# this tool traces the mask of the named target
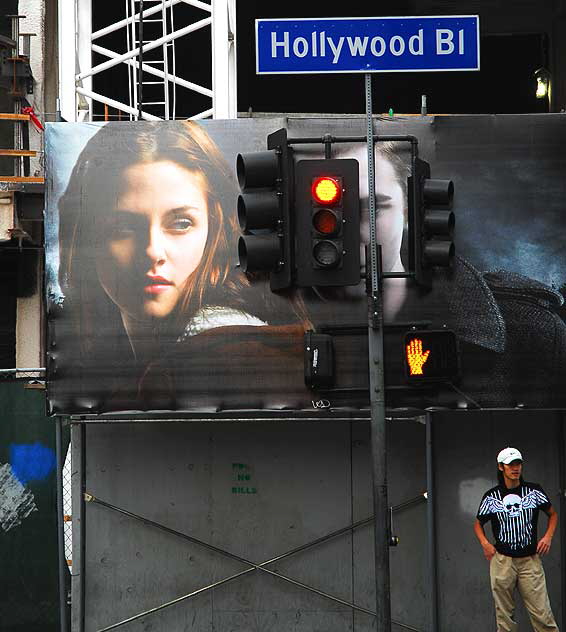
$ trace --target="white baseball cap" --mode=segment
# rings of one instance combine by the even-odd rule
[[[521,453],[516,449],[511,447],[507,447],[500,451],[497,457],[497,463],[508,464],[516,460],[524,461]]]

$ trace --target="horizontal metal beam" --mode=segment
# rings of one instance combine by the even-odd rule
[[[5,120],[24,121],[28,121],[31,119],[30,118],[29,114],[4,113],[0,113],[0,120]]]
[[[5,156],[20,157],[24,156],[29,157],[34,157],[38,153],[34,150],[20,149],[0,149],[0,156]]]
[[[41,367],[37,367],[39,368],[16,368],[4,369],[0,369],[0,374],[8,373],[23,372],[45,372],[45,368]]]

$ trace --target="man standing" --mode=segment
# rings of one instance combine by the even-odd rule
[[[525,482],[522,477],[523,457],[516,448],[507,447],[497,455],[499,485],[484,493],[474,526],[474,531],[490,564],[491,587],[495,604],[497,632],[516,632],[517,625],[513,618],[515,609],[514,590],[518,586],[535,632],[558,631],[548,596],[544,571],[539,556],[548,553],[557,524],[558,517],[542,487],[535,483]],[[544,536],[537,542],[537,521],[540,508],[548,515],[548,525]],[[495,546],[490,543],[484,532],[484,524],[490,520],[495,541]]]

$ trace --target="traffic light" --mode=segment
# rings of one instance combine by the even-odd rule
[[[452,181],[447,180],[430,179],[430,165],[426,162],[417,158],[415,162],[413,172],[409,179],[408,185],[409,199],[409,237],[411,245],[411,259],[410,266],[415,274],[415,279],[418,284],[430,288],[432,284],[432,272],[434,267],[449,267],[455,254],[455,248],[452,238],[455,222],[455,215],[450,209],[452,204],[454,189]]]
[[[290,287],[292,283],[293,255],[293,230],[291,208],[293,188],[293,161],[291,151],[287,144],[287,134],[284,128],[269,135],[267,139],[268,151],[237,155],[236,170],[239,184],[242,191],[238,198],[237,207],[240,228],[245,234],[239,238],[238,251],[240,265],[246,273],[265,271],[270,273],[270,288],[275,291]]]
[[[360,212],[359,189],[359,166],[357,160],[351,159],[300,160],[295,167],[295,241],[296,285],[301,287],[316,286],[336,286],[357,285],[360,280]]]
[[[404,362],[406,379],[410,383],[416,384],[430,382],[450,382],[459,378],[460,366],[457,340],[454,331],[446,329],[440,330],[414,330],[406,334],[404,340]]]

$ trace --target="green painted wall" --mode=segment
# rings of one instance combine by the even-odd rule
[[[44,390],[24,388],[27,382],[0,382],[0,470],[4,475],[0,488],[0,548],[0,632],[56,632],[59,628],[56,497],[55,442],[55,420],[45,416]],[[17,479],[32,493],[36,509],[21,519],[21,523],[6,530],[7,516],[12,515],[6,508],[14,508],[15,504],[6,494],[18,487]]]

